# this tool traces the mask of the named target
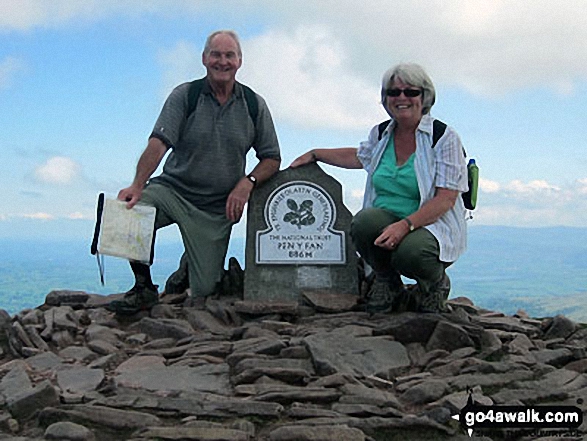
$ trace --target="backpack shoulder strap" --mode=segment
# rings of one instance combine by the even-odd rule
[[[193,81],[190,84],[188,92],[188,109],[186,119],[195,111],[198,99],[203,87],[205,78],[201,78]]]
[[[390,119],[380,123],[378,126],[378,140],[381,140],[383,133],[392,120]]]
[[[447,126],[444,122],[440,121],[441,120],[434,119],[433,124],[433,129],[432,138],[433,136],[432,148],[434,148],[435,147],[437,143],[444,134],[446,130]]]
[[[248,108],[249,114],[254,124],[256,128],[257,117],[259,112],[259,106],[257,96],[255,92],[249,87],[241,83],[239,83],[243,89],[245,100]]]
[[[188,110],[186,120],[195,111],[198,99],[200,95],[204,85],[205,78],[201,78],[193,81],[190,84],[188,92]],[[256,128],[256,122],[259,111],[258,99],[255,92],[249,87],[240,83],[239,83],[243,89],[245,99],[249,113],[249,114]]]

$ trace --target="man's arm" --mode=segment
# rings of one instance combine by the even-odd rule
[[[237,184],[231,192],[228,197],[226,205],[226,214],[227,218],[234,222],[238,222],[242,215],[245,206],[255,185],[244,176]],[[279,170],[281,161],[276,159],[262,159],[257,165],[250,174],[256,178],[258,184],[268,179]]]
[[[140,200],[143,189],[147,181],[157,168],[169,148],[159,139],[155,137],[151,137],[145,150],[138,161],[135,177],[131,186],[121,190],[118,195],[118,199],[127,202],[127,208],[130,209]]]

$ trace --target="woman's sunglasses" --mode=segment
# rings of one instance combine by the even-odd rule
[[[391,89],[387,89],[386,91],[386,95],[392,97],[398,97],[403,93],[405,97],[412,98],[416,97],[422,94],[422,90],[420,89],[404,89],[395,88]]]

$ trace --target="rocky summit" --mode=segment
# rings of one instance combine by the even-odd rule
[[[184,295],[165,295],[150,312],[119,319],[103,307],[119,295],[103,296],[71,291],[51,291],[44,305],[13,316],[0,310],[1,341],[0,390],[0,440],[42,440],[79,441],[101,440],[314,441],[417,440],[472,439],[460,422],[453,418],[470,402],[485,405],[535,406],[576,406],[584,413],[587,409],[587,328],[562,316],[537,320],[520,312],[513,317],[480,308],[464,297],[449,300],[449,312],[438,314],[399,313],[370,315],[357,310],[355,297],[322,292],[304,292],[304,303],[244,301],[236,297],[220,296],[194,306]],[[570,433],[498,429],[475,432],[474,439],[584,439],[585,424]]]

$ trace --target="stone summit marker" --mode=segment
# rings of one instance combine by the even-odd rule
[[[316,164],[310,164],[299,168],[283,170],[254,191],[248,205],[244,300],[289,301],[299,301],[303,291],[319,290],[333,293],[358,295],[358,281],[356,252],[349,235],[352,216],[342,201],[342,189],[340,183],[326,173]]]

